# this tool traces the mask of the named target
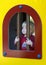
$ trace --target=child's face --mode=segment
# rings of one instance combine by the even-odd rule
[[[30,35],[35,32],[35,27],[31,25],[30,26]],[[25,26],[23,27],[22,28],[22,34],[24,34],[25,35],[27,31],[26,26]]]
[[[26,27],[24,28],[22,28],[22,34],[24,34],[25,36],[26,32]]]
[[[22,25],[22,34],[24,34],[25,36],[26,32],[26,23],[25,21]]]

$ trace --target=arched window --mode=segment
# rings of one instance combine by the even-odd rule
[[[15,57],[30,58],[39,58],[39,60],[42,56],[42,27],[40,18],[36,11],[32,8],[26,5],[19,5],[14,7],[9,11],[8,12],[5,17],[3,23],[3,55],[6,56]]]

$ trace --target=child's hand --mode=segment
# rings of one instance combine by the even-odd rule
[[[26,42],[27,45],[31,45],[32,48],[33,44],[31,40],[27,39]]]
[[[18,41],[19,43],[19,38],[20,37],[16,36],[14,42],[15,45]]]

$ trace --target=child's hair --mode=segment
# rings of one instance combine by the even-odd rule
[[[33,26],[31,27],[33,28],[34,27],[34,23],[31,21],[29,21],[29,25]],[[22,24],[22,27],[26,27],[26,22],[25,20]]]

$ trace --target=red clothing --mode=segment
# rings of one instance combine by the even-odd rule
[[[20,38],[20,49],[23,50],[27,50],[26,46],[26,42],[25,44],[26,40],[26,36],[25,38],[23,34]],[[31,34],[30,39],[33,43],[33,46],[32,47],[29,45],[30,50],[34,50],[34,44],[35,40],[33,39],[35,39],[33,35],[32,36]]]

